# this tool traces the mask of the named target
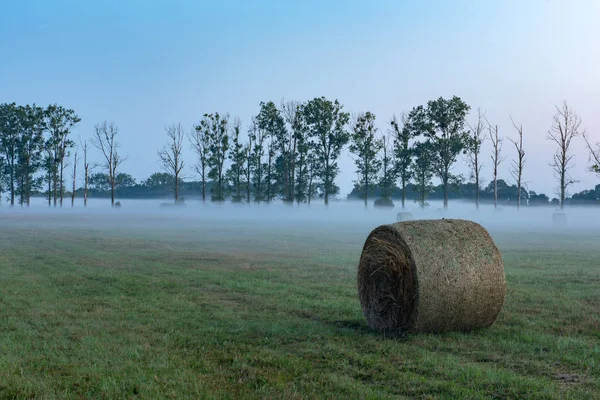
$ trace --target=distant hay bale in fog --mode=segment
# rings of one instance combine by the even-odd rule
[[[374,206],[377,207],[382,207],[393,208],[394,206],[394,204],[392,200],[391,199],[387,199],[379,198],[381,199],[376,199],[374,202]]]
[[[187,206],[183,200],[178,200],[180,201],[172,202],[168,202],[160,203],[159,207],[164,208],[183,207]]]
[[[399,212],[396,217],[396,221],[399,222],[412,220],[413,218],[413,214],[409,212]]]
[[[410,221],[381,226],[372,231],[365,243],[360,260],[357,277],[359,297],[363,312],[370,327],[381,332],[393,334],[412,332],[436,332],[452,330],[467,330],[492,326],[504,303],[506,285],[503,262],[499,251],[487,231],[480,225],[470,221],[453,219]]]
[[[554,224],[557,225],[565,225],[567,222],[566,214],[563,212],[556,212],[558,213],[553,213],[552,219]]]
[[[114,207],[119,208],[121,207],[121,205],[120,201],[118,201],[114,203]]]

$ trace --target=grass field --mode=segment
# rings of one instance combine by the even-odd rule
[[[0,221],[0,398],[454,398],[600,398],[600,231],[568,234],[502,230],[491,232],[503,254],[508,284],[506,304],[492,328],[466,333],[412,335],[404,339],[382,337],[368,329],[357,300],[356,269],[362,245],[371,228],[370,224],[323,224],[317,228],[307,222],[259,224],[157,219],[106,220],[71,216],[29,216],[18,219],[3,215]]]

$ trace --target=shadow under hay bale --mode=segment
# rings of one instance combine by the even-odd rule
[[[553,213],[552,218],[554,225],[563,226],[561,225],[566,225],[567,221],[566,214],[563,212],[556,212],[558,213]]]
[[[381,226],[372,231],[365,243],[360,260],[357,277],[360,303],[365,317],[370,327],[378,331],[391,334],[402,334],[408,332],[438,332],[452,330],[467,330],[492,326],[504,303],[506,285],[503,262],[499,251],[487,231],[480,225],[471,221],[452,219],[410,221]]]
[[[409,212],[399,212],[396,217],[396,221],[399,222],[413,220],[413,214]]]

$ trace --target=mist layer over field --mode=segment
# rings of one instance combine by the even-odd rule
[[[460,218],[474,221],[482,225],[492,233],[496,231],[522,233],[530,231],[537,231],[562,233],[600,230],[600,209],[593,207],[571,207],[563,210],[553,207],[499,207],[495,209],[492,204],[482,204],[478,211],[473,203],[454,201],[447,210],[443,210],[441,202],[431,202],[430,206],[422,209],[412,202],[407,202],[405,210],[397,204],[395,208],[375,208],[370,205],[365,209],[362,201],[336,201],[327,206],[318,201],[309,205],[265,204],[219,204],[194,200],[188,201],[182,206],[165,205],[165,200],[121,200],[122,208],[111,208],[107,199],[89,199],[87,208],[83,207],[82,200],[77,199],[73,208],[67,200],[62,208],[48,207],[42,199],[35,199],[29,208],[2,206],[0,210],[3,225],[7,227],[13,223],[22,226],[28,225],[42,227],[55,224],[88,229],[107,229],[112,231],[135,226],[160,229],[175,228],[197,229],[210,228],[243,228],[250,231],[254,227],[280,229],[299,227],[309,229],[333,231],[340,230],[362,231],[366,237],[370,229],[382,224],[395,222],[398,212],[411,212],[414,219]],[[566,213],[566,224],[556,224],[553,220],[553,213]]]

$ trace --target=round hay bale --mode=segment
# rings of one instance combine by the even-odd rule
[[[380,207],[393,208],[394,206],[394,202],[390,199],[379,198],[374,201],[374,207]]]
[[[413,218],[413,214],[409,212],[399,212],[397,215],[396,220],[399,222],[412,220]]]
[[[566,214],[563,212],[556,212],[558,213],[553,213],[552,219],[554,224],[557,225],[565,225],[567,222]]]
[[[467,330],[492,326],[504,303],[506,285],[503,262],[499,251],[487,231],[480,225],[470,221],[455,219],[417,220],[380,226],[371,232],[364,245],[357,274],[359,297],[364,315],[370,327],[381,332],[393,334],[403,334],[407,332],[436,332],[452,330]]]

